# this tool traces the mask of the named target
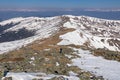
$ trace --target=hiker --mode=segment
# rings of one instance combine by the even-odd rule
[[[59,53],[62,53],[62,49],[61,47]]]
[[[7,77],[6,76],[9,71],[5,70],[3,74],[3,77]]]
[[[2,80],[4,80],[6,78],[8,71],[9,73],[10,68],[7,67],[9,66],[4,66],[4,68],[5,68],[3,72],[3,76]]]
[[[5,79],[8,72],[10,72],[6,70],[3,72],[3,76],[1,80],[7,80]]]

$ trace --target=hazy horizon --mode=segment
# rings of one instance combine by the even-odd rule
[[[78,11],[76,10],[83,11],[120,11],[120,8],[0,8],[0,11],[36,11],[34,12],[39,11]]]
[[[1,0],[0,3],[0,8],[3,9],[41,9],[39,8],[43,9],[47,9],[46,8],[50,9],[55,8],[60,8],[64,9],[68,8],[72,9],[71,8],[73,9],[74,8],[112,8],[117,9],[115,8],[120,8],[120,1],[118,0],[117,1],[113,0],[58,0],[60,1],[56,0]]]

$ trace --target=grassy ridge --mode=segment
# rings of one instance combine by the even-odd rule
[[[93,53],[95,56],[101,56],[105,58],[106,59],[111,60],[115,60],[120,62],[120,52],[111,51],[102,49],[96,49],[98,50],[94,50]]]

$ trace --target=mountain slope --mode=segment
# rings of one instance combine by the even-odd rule
[[[7,42],[0,43],[0,52],[2,53],[13,50],[17,48],[19,48],[28,44],[36,40],[37,40],[49,37],[49,36],[58,31],[60,27],[56,27],[60,24],[61,20],[61,19],[58,18],[60,17],[56,18],[58,17],[54,18],[35,18],[31,17],[29,18],[22,18],[25,20],[21,20],[21,19],[20,17],[20,22],[18,17],[18,19],[17,19],[18,21],[14,21],[16,19],[13,19],[6,21],[0,23],[1,27],[5,27],[5,25],[10,24],[16,24],[16,22],[18,23],[18,22],[20,23],[19,24],[12,26],[9,28],[1,32],[1,35],[4,35],[2,34],[9,36],[11,35],[6,35],[11,32],[12,32],[16,33],[14,35],[17,35],[24,34],[21,36],[26,36],[24,35],[26,31],[27,30],[29,32],[34,31],[34,33],[29,33],[28,32],[29,36],[25,37],[24,39],[22,38],[23,39],[18,38],[18,35],[17,38],[16,39],[18,40],[12,39],[15,41],[8,41],[7,37],[6,40],[7,38]],[[23,30],[24,28],[25,32],[23,32],[19,34],[16,34],[19,33],[22,28]],[[33,35],[29,35],[31,34]]]
[[[89,80],[93,79],[98,80],[105,80],[103,79],[113,80],[120,79],[119,74],[120,64],[118,61],[120,61],[120,55],[118,51],[120,51],[120,21],[110,20],[101,19],[85,16],[77,16],[65,15],[61,16],[42,18],[35,17],[21,18],[15,18],[1,22],[0,23],[0,66],[0,70],[4,70],[4,66],[6,66],[11,69],[12,73],[8,73],[10,74],[6,75],[14,78],[19,77],[24,80],[36,78],[48,80],[44,78],[49,77],[49,75],[43,76],[45,75],[42,75],[36,74],[37,72],[41,72],[47,74],[53,74],[55,75],[51,76],[51,80],[57,79],[61,78],[61,75],[63,75],[62,78],[69,79],[73,79],[74,78],[82,80]],[[102,53],[102,56],[105,55],[106,59],[103,59],[102,57],[98,57],[93,55],[94,54],[96,55]],[[20,73],[26,71],[29,73],[25,73]],[[60,49],[62,49],[62,53],[60,53]],[[30,73],[34,73],[35,71],[35,74],[30,74]],[[2,54],[4,53],[9,53],[7,54]],[[19,73],[14,73],[16,72],[21,72]],[[112,61],[113,60],[118,60],[116,61]],[[105,60],[107,59],[111,59],[109,60]],[[1,77],[1,73],[0,71],[0,75]],[[72,71],[72,76],[71,74]]]
[[[102,48],[114,51],[120,51],[120,21],[110,20],[101,19],[85,16],[78,16],[64,15],[62,16],[51,17],[45,18],[32,17],[24,18],[15,18],[1,22],[0,23],[0,53],[2,53],[7,52],[26,45],[33,42],[33,41],[42,39],[50,37],[52,35],[56,34],[62,28],[71,28],[76,29],[72,32],[71,32],[61,35],[60,38],[63,39],[62,41],[57,44],[60,45],[68,45],[72,44],[76,45],[90,47],[88,48],[95,49]],[[26,33],[27,35],[27,36],[25,35]]]

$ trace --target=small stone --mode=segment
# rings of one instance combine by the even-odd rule
[[[95,79],[95,76],[90,76],[90,79]]]

